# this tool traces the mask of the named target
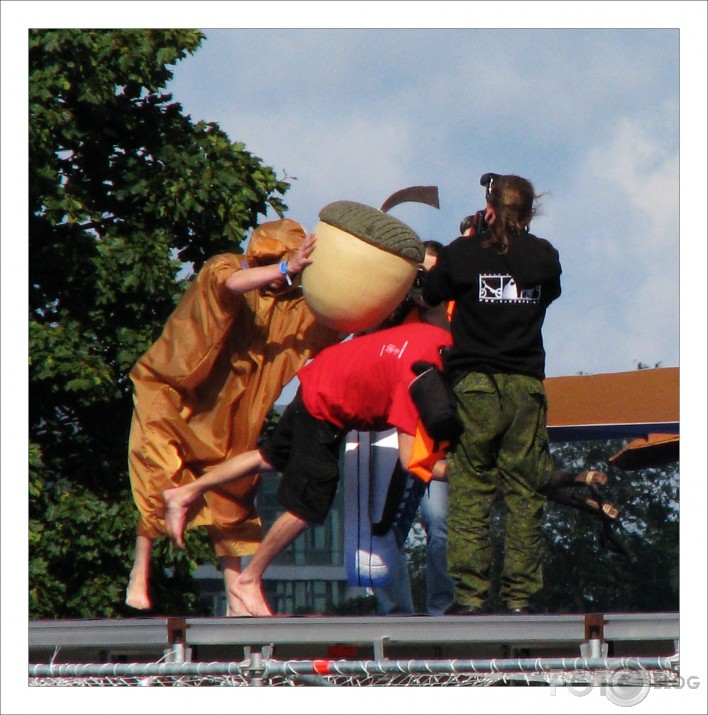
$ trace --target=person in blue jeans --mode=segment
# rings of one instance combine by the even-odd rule
[[[447,573],[447,541],[448,485],[447,480],[432,480],[426,487],[419,504],[420,521],[426,533],[426,614],[443,616],[454,600],[454,583]],[[412,615],[414,611],[407,557],[401,547],[398,561],[386,586],[376,588],[377,610],[380,615]],[[449,330],[448,306],[439,306],[435,308],[421,307],[412,294],[401,306],[399,311],[391,318],[393,322],[419,321],[434,324]],[[443,246],[439,241],[424,240],[425,256],[421,269],[426,273],[436,264]],[[412,475],[408,475],[408,480],[417,479]]]
[[[425,560],[426,582],[426,614],[433,616],[444,615],[453,602],[455,593],[454,584],[447,571],[447,541],[448,485],[447,481],[433,480],[426,487],[419,504],[419,517],[426,534],[426,556]],[[407,557],[402,548],[399,552],[399,560],[387,586],[375,589],[378,613],[382,615],[411,615],[415,612],[412,596]]]

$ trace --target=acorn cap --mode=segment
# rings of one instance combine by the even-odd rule
[[[425,259],[425,248],[419,236],[407,225],[389,214],[364,204],[350,201],[336,201],[325,206],[319,213],[319,217],[322,221],[347,232],[366,242],[395,255],[420,263]]]

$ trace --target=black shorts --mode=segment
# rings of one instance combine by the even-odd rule
[[[299,390],[281,417],[273,434],[260,449],[263,458],[284,474],[278,492],[279,501],[284,509],[311,523],[323,524],[335,498],[339,477],[340,448],[346,431],[332,423],[314,418],[306,411]]]

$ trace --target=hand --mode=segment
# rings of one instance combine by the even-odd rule
[[[315,247],[315,243],[316,239],[314,234],[310,234],[302,241],[296,252],[288,262],[288,272],[293,275],[301,273],[306,266],[314,263],[309,257]]]
[[[434,466],[432,472],[432,476],[431,481],[435,481],[448,482],[448,471],[447,462],[443,460],[439,460]]]

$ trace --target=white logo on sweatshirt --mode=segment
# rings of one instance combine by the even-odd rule
[[[406,340],[401,347],[391,343],[381,345],[380,356],[382,356],[385,354],[390,354],[394,355],[397,359],[401,359],[408,345],[409,340]]]
[[[519,290],[514,278],[510,275],[491,274],[491,275],[479,275],[479,300],[482,302],[505,302],[538,303],[541,295],[541,285],[530,288]]]

